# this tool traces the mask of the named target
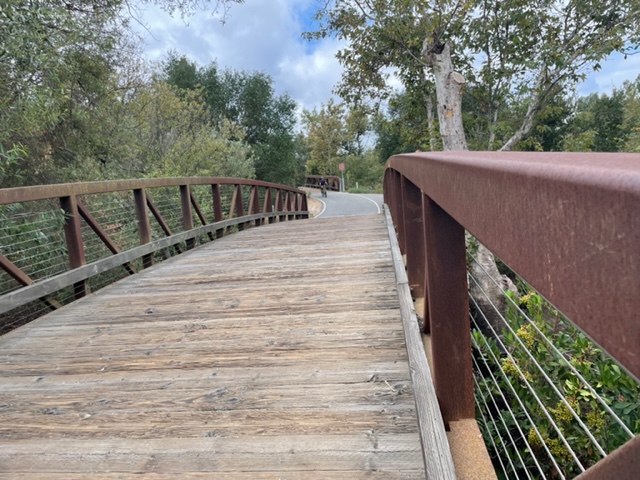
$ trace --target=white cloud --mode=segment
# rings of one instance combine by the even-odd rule
[[[287,93],[304,108],[317,107],[331,98],[333,88],[340,78],[342,69],[334,56],[341,44],[333,39],[310,43],[301,38],[301,34],[313,14],[316,3],[312,0],[247,0],[244,4],[233,6],[224,24],[206,12],[200,12],[186,22],[177,17],[172,17],[158,7],[152,6],[145,8],[142,19],[148,31],[142,32],[146,39],[145,55],[152,60],[160,60],[170,49],[185,55],[200,65],[205,65],[215,61],[220,68],[231,68],[235,70],[260,71],[267,73],[274,79],[274,86],[278,94]]]
[[[605,93],[610,94],[614,88],[620,88],[625,81],[634,81],[640,74],[640,54],[630,55],[625,60],[624,55],[618,53],[614,53],[601,63],[601,69],[596,72],[591,72],[587,74],[587,78],[578,86],[578,94],[585,95],[591,93]]]

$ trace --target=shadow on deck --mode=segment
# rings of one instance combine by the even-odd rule
[[[294,479],[425,478],[422,453],[386,224],[383,215],[289,222],[242,231],[155,266],[0,337],[0,472],[3,478],[57,479],[137,477],[151,472],[154,478]]]

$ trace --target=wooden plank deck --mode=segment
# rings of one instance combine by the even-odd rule
[[[239,479],[417,479],[425,476],[392,262],[383,215],[297,221],[255,228],[235,234],[165,262],[0,337],[0,479],[121,479],[145,476],[154,480],[184,478]]]

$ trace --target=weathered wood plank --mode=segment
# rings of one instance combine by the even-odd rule
[[[425,478],[410,374],[385,223],[381,216],[289,222],[242,231],[152,267],[0,337],[0,477],[5,478],[131,478],[145,473],[146,478],[305,479]]]

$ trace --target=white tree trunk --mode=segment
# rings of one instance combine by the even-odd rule
[[[461,103],[463,88],[465,80],[462,75],[454,71],[448,43],[443,45],[431,43],[431,37],[424,40],[422,52],[427,64],[432,70],[435,78],[436,90],[437,109],[443,146],[443,150],[468,150],[462,120]],[[480,246],[476,260],[494,281],[484,281],[482,287],[489,298],[499,311],[498,316],[504,311],[504,294],[498,286],[504,284],[505,278],[498,271],[493,254],[481,245]],[[490,315],[494,312],[488,307],[489,303],[485,301],[486,297],[476,289],[472,289],[470,293],[480,303],[482,310]],[[493,323],[496,318],[490,318]]]
[[[428,124],[429,140],[430,151],[435,151],[436,149],[437,141],[435,135],[435,125],[433,111],[433,102],[431,94],[428,94],[426,101],[427,119]]]
[[[443,144],[443,150],[467,150],[466,138],[462,122],[461,101],[463,88],[466,81],[460,73],[454,71],[450,53],[450,48],[448,44],[441,45],[432,43],[428,37],[424,42],[422,52],[427,64],[431,69],[435,79],[438,118],[441,137]]]
[[[535,114],[540,108],[542,104],[543,98],[541,91],[542,86],[547,76],[541,71],[537,77],[528,108],[520,128],[515,132],[499,150],[500,151],[511,151],[515,145],[527,135],[531,131]]]

